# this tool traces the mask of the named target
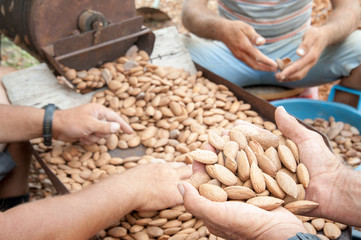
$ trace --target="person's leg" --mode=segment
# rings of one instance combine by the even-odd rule
[[[225,45],[219,41],[215,41],[203,39],[196,36],[192,34],[190,37],[182,35],[182,40],[185,46],[189,52],[193,61],[221,77],[237,85],[242,87],[252,85],[257,85],[261,84],[259,76],[260,72],[252,69],[236,58],[233,55]]]
[[[3,159],[12,160],[17,166],[7,173],[0,183],[0,206],[1,210],[5,210],[10,207],[14,206],[15,203],[20,203],[24,201],[28,200],[28,182],[29,170],[31,158],[31,150],[28,144],[24,142],[25,143],[12,143],[7,145],[4,153],[2,153]],[[6,93],[1,81],[2,76],[10,72],[16,70],[6,67],[0,67],[0,104],[10,104],[8,99]],[[5,149],[5,144],[2,144],[2,148]]]

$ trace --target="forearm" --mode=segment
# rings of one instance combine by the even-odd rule
[[[28,240],[35,239],[87,239],[96,234],[99,230],[104,229],[135,208],[134,195],[134,188],[131,187],[132,183],[128,182],[127,178],[124,174],[119,177],[111,177],[87,189],[74,194],[42,200],[19,206],[0,215],[0,235],[5,239],[22,239],[25,235]]]
[[[352,33],[353,31],[357,29],[360,18],[360,10],[358,1],[354,0],[333,0],[332,2],[333,10],[330,15],[327,21],[324,25],[320,27],[327,35],[327,45],[331,45],[339,43],[346,39],[348,35]]]
[[[324,216],[336,221],[341,222],[352,226],[356,226],[361,227],[361,201],[360,203],[361,195],[361,172],[345,168],[337,180],[335,187],[331,190],[332,192],[330,200],[330,205],[328,211],[328,216]]]
[[[22,141],[42,136],[42,126],[44,114],[44,110],[36,108],[22,106],[0,105],[0,143],[9,142],[13,142]]]
[[[183,4],[182,15],[182,21],[184,26],[191,32],[201,37],[209,39],[221,41],[222,22],[229,21],[219,16],[211,11],[207,6],[208,0],[185,0]]]

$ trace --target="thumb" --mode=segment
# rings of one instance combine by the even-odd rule
[[[179,191],[183,197],[184,205],[187,210],[195,216],[199,218],[203,219],[206,217],[207,213],[209,210],[212,203],[211,201],[199,195],[198,191],[189,183],[185,182],[182,182],[178,184],[178,189]]]
[[[301,57],[305,55],[309,50],[312,45],[313,45],[314,41],[314,37],[311,31],[307,31],[303,37],[303,40],[299,47],[297,48],[296,53]]]
[[[276,123],[279,129],[285,137],[289,138],[297,144],[308,139],[315,138],[317,134],[319,136],[316,132],[309,130],[300,124],[296,119],[296,118],[287,113],[283,106],[281,106],[276,109],[275,113],[275,117]]]

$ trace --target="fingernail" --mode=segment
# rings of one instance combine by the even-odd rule
[[[181,195],[183,196],[185,191],[184,187],[182,183],[179,183],[177,186],[178,189]]]
[[[256,39],[256,43],[257,45],[264,44],[265,40],[263,37],[259,37]]]
[[[120,127],[120,124],[119,123],[111,122],[111,126],[110,124],[111,128],[111,132],[113,133],[117,133],[115,132],[119,131]]]
[[[305,50],[302,48],[298,48],[300,49],[296,49],[298,50],[296,51],[299,56],[304,56],[305,54]]]

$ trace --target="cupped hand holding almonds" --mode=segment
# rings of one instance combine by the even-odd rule
[[[199,163],[205,164],[205,171],[197,172],[191,177],[191,184],[197,188],[200,194],[208,199],[221,202],[229,200],[245,201],[248,203],[266,210],[271,210],[283,205],[287,209],[296,214],[301,214],[309,211],[317,207],[318,203],[305,200],[305,188],[307,188],[309,183],[309,174],[307,169],[304,164],[300,163],[297,145],[288,138],[284,142],[280,143],[279,137],[267,130],[258,127],[244,121],[237,121],[234,127],[227,133],[223,135],[215,130],[210,130],[208,134],[208,141],[210,145],[207,150],[196,150],[189,153],[189,156],[195,161]]]

